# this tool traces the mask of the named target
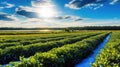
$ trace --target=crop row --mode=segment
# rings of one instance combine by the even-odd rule
[[[0,38],[0,43],[8,43],[17,42],[21,42],[25,40],[30,41],[40,39],[45,39],[56,38],[60,37],[71,36],[69,35],[65,35],[67,34],[63,35],[54,35],[50,36],[52,35],[46,36],[42,37],[44,36],[32,36],[26,37],[28,36],[22,37],[23,36],[19,37],[6,37]]]
[[[113,32],[111,38],[108,43],[98,56],[96,59],[95,63],[92,64],[92,67],[120,67],[120,32]]]
[[[74,38],[67,38],[63,40],[48,42],[44,43],[40,43],[34,44],[23,46],[14,46],[3,49],[3,51],[1,48],[0,53],[1,53],[0,56],[1,60],[0,58],[0,64],[3,64],[14,60],[18,60],[19,58],[19,56],[23,56],[28,57],[35,54],[37,52],[44,52],[56,47],[60,47],[67,44],[71,44],[84,39],[87,38],[92,37],[90,36],[94,36],[99,34],[101,33],[95,33],[97,34],[93,33],[95,34],[91,33],[93,34],[89,34],[78,36]]]
[[[6,43],[2,43],[0,44],[0,48],[3,49],[7,47],[16,46],[23,46],[37,43],[43,43],[52,41],[56,41],[61,40],[67,38],[71,38],[72,37],[72,38],[77,36],[78,35],[74,36],[68,36],[61,37],[63,36],[55,38],[42,39],[31,40],[30,42],[30,40],[26,40],[18,42]]]
[[[85,39],[81,41],[77,42],[73,44],[68,44],[58,48],[55,48],[47,52],[40,53],[36,53],[33,57],[32,55],[27,61],[26,59],[22,57],[20,58],[21,62],[19,63],[14,63],[16,64],[12,63],[12,65],[15,67],[71,67],[71,66],[73,67],[76,63],[80,62],[83,58],[87,57],[88,55],[92,53],[92,52],[99,44],[100,43],[102,42],[104,38],[109,34],[107,33],[103,33],[105,34],[102,34],[88,38]]]
[[[69,37],[70,38],[71,38],[81,35],[85,35],[82,33],[79,34],[75,33],[72,33],[68,34],[63,34],[57,35],[59,34],[53,35],[52,35],[40,36],[42,35],[38,36],[39,35],[36,36],[32,35],[28,37],[29,36],[22,37],[24,36],[12,37],[4,37],[0,38],[0,48],[3,49],[6,47],[15,46],[24,45],[22,46],[26,45],[38,43],[43,43],[53,41],[61,40]],[[70,35],[73,34],[75,35]]]

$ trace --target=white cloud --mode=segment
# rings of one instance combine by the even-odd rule
[[[1,7],[0,5],[0,9],[3,9],[5,7]]]
[[[33,7],[41,7],[45,5],[46,7],[46,5],[50,7],[52,7],[56,5],[51,1],[53,0],[32,0],[31,3]]]
[[[22,27],[20,23],[16,21],[4,21],[0,20],[0,27]]]
[[[31,19],[27,18],[27,19],[23,21],[18,21],[20,20],[16,21],[18,20],[12,21],[4,21],[0,20],[0,27],[21,27],[32,28],[39,27],[37,28],[48,27],[70,27],[85,26],[107,26],[111,25],[110,26],[112,25],[115,26],[113,25],[118,26],[120,25],[119,21],[120,23],[120,20],[116,18],[115,19],[111,19],[110,21],[110,19],[106,20],[98,19],[100,20],[96,19],[89,19],[81,21],[76,21],[78,22],[74,21],[64,21],[62,22],[59,20],[60,21],[56,20],[50,20],[50,21],[46,19],[42,19],[34,18]]]
[[[0,8],[11,8],[15,6],[15,5],[10,3],[4,2],[0,3],[3,4],[7,5]]]
[[[85,0],[72,0],[67,4],[65,4],[65,8],[66,7],[73,9],[80,9],[86,7],[90,7],[91,9],[91,6],[94,10],[94,8],[97,9],[103,6],[100,5],[103,4],[107,1],[109,0],[87,0],[89,1]]]
[[[16,16],[15,18],[15,15],[11,15],[6,13],[0,12],[0,20],[7,21],[13,21],[18,20]]]
[[[73,9],[80,9],[85,7],[91,8],[96,10],[97,9],[101,7],[103,7],[103,5],[107,2],[111,5],[113,5],[119,2],[120,2],[120,0],[71,0],[69,3],[65,4],[65,8],[66,7]],[[111,1],[113,2],[110,2]],[[88,7],[88,6],[89,6],[90,7]]]
[[[34,11],[34,8],[33,7],[23,6],[18,6],[20,7],[16,8],[16,11],[18,11],[22,9],[23,10],[30,11]]]
[[[63,21],[71,21],[69,22],[74,21],[80,21],[85,19],[86,18],[82,18],[78,16],[72,15],[63,15],[61,16],[57,16],[52,19],[54,19],[62,22]]]
[[[88,8],[96,10],[96,9],[100,9],[99,8],[104,6],[104,4],[86,4],[88,5],[84,6],[84,8]]]
[[[65,8],[66,7],[73,9],[78,9],[76,10],[80,9],[82,9],[73,4],[65,4]]]
[[[31,7],[28,7],[28,6],[20,6],[18,8],[16,8],[16,14],[18,11],[23,11],[25,15],[29,15],[29,16],[31,15],[30,13],[37,14],[38,15],[38,18],[43,18],[44,19],[44,18],[50,18],[53,17],[59,14],[59,12],[56,5],[53,2],[52,0],[32,0],[31,3],[32,6]],[[22,13],[23,14],[23,13]],[[29,13],[29,14],[28,14]],[[32,17],[33,18],[33,17]]]
[[[116,3],[120,0],[113,0],[113,1],[109,3],[112,5],[116,4]]]

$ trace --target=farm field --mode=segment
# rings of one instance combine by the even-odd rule
[[[106,45],[105,43],[105,48],[103,48],[100,52],[100,53],[96,58],[95,62],[90,65],[93,67],[101,67],[99,66],[106,67],[119,67],[120,65],[120,54],[119,41],[120,35],[119,37],[120,32],[118,31],[112,31],[112,33],[109,31],[83,31],[65,32],[52,32],[42,33],[34,32],[36,33],[26,32],[25,31],[21,33],[19,32],[7,32],[7,34],[4,34],[5,32],[0,33],[0,63],[1,67],[73,67],[77,64],[79,63],[87,57],[89,57],[89,55],[93,54],[93,50],[94,50],[98,47],[100,43],[102,43],[105,38],[111,33],[111,37],[108,43]],[[16,62],[17,61],[19,62]],[[5,64],[7,65],[4,65]]]

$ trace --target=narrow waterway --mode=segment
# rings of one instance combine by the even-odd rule
[[[106,45],[110,38],[111,34],[111,32],[103,41],[93,52],[94,53],[90,55],[90,56],[86,58],[74,67],[91,67],[91,63],[94,63],[95,61],[95,59],[100,52],[100,50],[104,48],[105,44]]]
[[[1,66],[4,67],[7,65],[7,66],[11,66],[11,64],[6,64],[4,65]],[[14,62],[20,63],[20,61],[16,61]],[[30,58],[25,58],[28,60]]]

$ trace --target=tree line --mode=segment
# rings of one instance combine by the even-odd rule
[[[7,27],[1,27],[0,30],[46,30],[44,29],[51,30],[68,30],[66,31],[71,30],[120,30],[120,26],[86,26],[84,27],[73,27],[59,28],[21,28]]]

